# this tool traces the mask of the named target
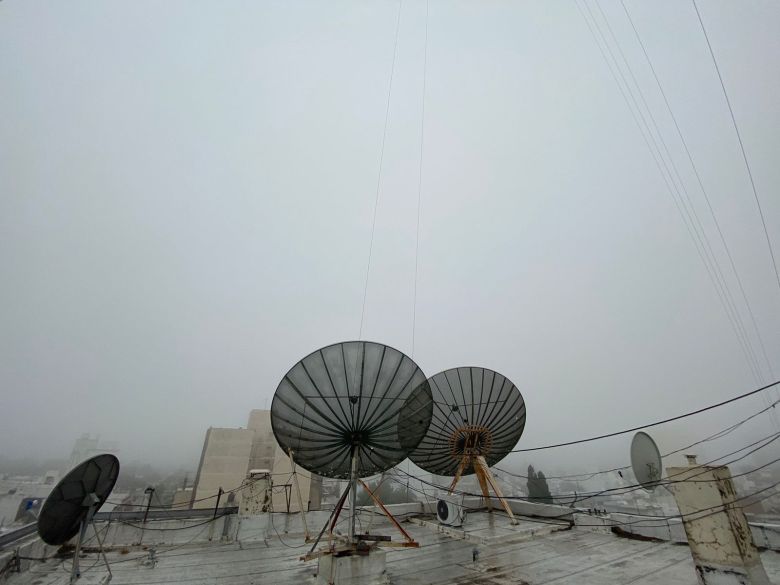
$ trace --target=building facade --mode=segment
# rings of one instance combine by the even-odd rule
[[[194,508],[207,508],[216,506],[216,496],[221,487],[226,493],[219,505],[240,505],[242,489],[238,489],[252,471],[263,470],[267,472],[273,486],[272,508],[278,512],[300,512],[293,478],[290,458],[277,443],[271,425],[270,410],[251,410],[249,417],[247,429],[211,428],[207,431],[191,501]],[[304,509],[320,510],[322,479],[301,468],[297,468],[296,473]]]

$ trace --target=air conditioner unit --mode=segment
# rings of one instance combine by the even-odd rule
[[[449,526],[460,526],[464,523],[465,513],[463,506],[456,502],[442,499],[437,502],[437,517],[440,523]]]

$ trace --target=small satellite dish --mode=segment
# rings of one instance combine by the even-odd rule
[[[441,372],[430,379],[429,384],[435,407],[428,431],[409,457],[419,468],[434,474],[455,477],[447,490],[451,493],[463,475],[476,474],[488,508],[492,510],[489,489],[493,491],[514,524],[516,520],[489,468],[503,459],[515,446],[523,433],[526,420],[526,408],[523,397],[517,387],[503,375],[487,368],[477,367],[460,367]]]
[[[108,497],[116,482],[119,471],[119,461],[113,454],[102,454],[91,458],[83,462],[70,471],[54,488],[44,503],[38,519],[38,532],[43,541],[51,545],[60,545],[65,543],[77,534],[90,509],[90,505],[85,506],[84,501],[91,494],[95,494],[99,500],[94,505],[93,513],[97,511]]]
[[[659,450],[653,439],[646,433],[640,431],[635,434],[632,440],[630,452],[631,452],[631,463],[633,471],[638,483],[647,491],[653,491],[660,481],[662,476],[662,462]]]
[[[84,461],[69,472],[54,488],[45,501],[37,520],[38,533],[43,541],[51,545],[62,545],[78,534],[71,575],[71,584],[80,576],[79,559],[81,544],[88,526],[92,523],[94,515],[101,507],[110,494],[117,480],[119,472],[119,461],[113,454],[101,454]],[[100,543],[100,538],[95,530],[100,550],[109,572],[109,578],[111,573]]]

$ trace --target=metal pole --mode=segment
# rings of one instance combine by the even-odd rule
[[[333,522],[331,526],[331,534],[347,496],[351,486],[348,484],[346,489],[341,496],[322,529],[309,552],[309,554],[313,553],[322,536],[330,523],[332,518]]]
[[[351,466],[351,487],[349,496],[350,500],[350,506],[351,516],[349,530],[349,540],[351,544],[355,543],[356,505],[357,481],[358,480],[357,473],[357,456],[357,448],[353,447]]]
[[[85,518],[81,522],[78,539],[77,539],[70,578],[70,584],[72,585],[81,575],[79,564],[79,558],[81,549],[82,541],[85,535],[87,527],[87,522]]]
[[[103,547],[103,544],[96,526],[95,525],[94,520],[91,522],[99,548],[99,551],[102,557],[108,572],[108,577],[106,583],[112,579],[113,575]]]
[[[154,487],[150,487],[146,488],[145,492],[149,494],[149,496],[144,516],[143,521],[144,525],[147,521],[148,514],[151,506],[152,497],[154,493],[155,489]]]
[[[217,513],[219,506],[221,498],[224,492],[222,487],[220,485],[218,492],[217,497],[213,518],[217,518]]]
[[[290,461],[294,486],[296,490],[298,504],[301,515],[305,538],[305,542],[310,541],[310,536],[307,523],[306,514],[306,510],[304,509],[299,482],[297,476],[295,463],[293,457],[293,451],[289,450],[288,454]]]

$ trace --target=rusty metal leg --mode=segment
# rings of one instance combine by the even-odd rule
[[[483,456],[478,456],[475,458],[477,467],[478,465],[482,470],[488,483],[489,483],[510,519],[512,524],[515,525],[518,523],[508,503],[504,497],[503,494],[489,469]]]
[[[464,470],[467,466],[469,462],[470,457],[464,456],[461,461],[459,465],[455,476],[448,489],[448,493],[452,493],[456,485],[460,479]]]
[[[374,502],[379,506],[382,511],[394,525],[408,542],[409,543],[416,543],[413,538],[409,535],[386,508],[381,501],[368,487],[360,478],[359,482]]]
[[[291,466],[292,473],[292,477],[297,496],[297,499],[304,529],[305,543],[310,541],[310,534],[308,528],[306,514],[306,509],[304,509],[300,487],[297,476],[295,463],[293,457],[293,451],[289,449],[288,454]]]
[[[484,502],[488,510],[488,511],[492,513],[492,502],[488,488],[488,481],[482,468],[480,464],[477,464],[474,466],[475,470],[475,474],[479,482],[483,496]]]

